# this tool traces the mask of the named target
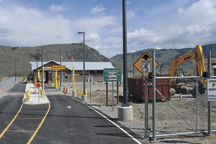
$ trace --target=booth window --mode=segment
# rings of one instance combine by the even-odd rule
[[[68,76],[63,76],[63,80],[65,81],[68,80]]]

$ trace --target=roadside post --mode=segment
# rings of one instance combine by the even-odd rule
[[[35,81],[39,80],[40,82],[40,70],[38,70],[38,79]]]
[[[142,65],[143,75],[143,80],[145,83],[145,137],[144,135],[145,139],[147,137],[148,123],[148,79],[149,78],[145,77],[145,65]]]
[[[211,77],[211,50],[209,50],[208,53],[208,76],[207,83],[208,81],[207,86],[207,92],[208,98],[207,96],[208,100],[207,98],[208,104],[208,134],[210,137],[211,133],[211,101],[216,101],[216,98],[214,93],[212,93],[214,94],[210,93],[210,87],[209,89],[210,85],[209,87],[210,80],[209,80]],[[215,83],[212,83],[213,90],[215,88],[216,88]],[[213,82],[215,81],[213,80],[212,80]]]
[[[112,82],[112,111],[114,111],[114,99],[113,86],[113,82],[117,82],[121,81],[121,69],[119,68],[104,68],[104,82],[106,82],[106,105],[108,108],[108,82]]]
[[[155,141],[156,141],[156,89],[155,84],[156,86],[155,80],[155,76],[156,78],[155,73],[155,50],[152,50],[152,56],[153,54],[152,62],[153,60],[152,65],[152,87],[153,85],[152,90],[153,91],[152,94],[153,100],[152,104],[153,102],[152,107],[152,113],[153,119],[152,124],[153,124],[152,128],[153,126],[153,130],[152,139],[150,140]]]
[[[106,107],[108,107],[108,82],[106,82]]]
[[[59,86],[59,88],[61,87],[61,83],[60,79],[61,79],[59,75],[57,78],[57,79]],[[61,90],[62,89],[60,89],[60,90]]]
[[[155,70],[159,65],[159,64],[155,59],[155,50],[152,50],[152,56],[146,51],[143,53],[133,65],[143,76],[143,81],[145,81],[145,137],[147,137],[148,121],[148,79],[152,79],[152,94],[153,98],[152,105],[152,115],[153,117],[152,122],[153,132],[151,140],[154,141],[156,140],[156,127],[155,129],[156,121],[156,101],[156,96],[155,89],[156,91],[155,84],[156,84],[155,81],[156,76],[155,74]]]
[[[114,111],[114,100],[113,87],[113,79],[112,81],[112,111]]]
[[[117,106],[119,103],[119,86],[117,81]]]
[[[57,69],[55,72],[55,88],[57,88]]]
[[[42,65],[42,81],[43,85],[42,92],[42,99],[44,96],[44,67]]]
[[[93,76],[88,76],[88,82],[90,82],[90,104],[91,102],[91,84],[93,81]]]
[[[40,89],[40,87],[42,86],[42,83],[40,81],[38,81],[34,83],[34,85],[36,88],[38,88],[38,104],[41,101],[39,100],[39,89]],[[41,93],[41,94],[43,94]],[[41,91],[42,92],[42,91]]]

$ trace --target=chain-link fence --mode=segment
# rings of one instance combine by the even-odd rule
[[[148,89],[144,83],[144,88],[147,88],[148,94],[148,105],[145,104],[146,117],[145,122],[146,123],[145,128],[145,137],[152,137],[155,126],[156,132],[156,137],[168,136],[175,135],[186,134],[201,133],[208,132],[208,100],[207,102],[205,87],[206,89],[206,80],[202,77],[186,77],[182,78],[176,77],[177,78],[163,77],[156,77],[155,84],[156,91],[155,118],[155,125],[154,127],[153,115],[152,88],[152,81],[148,79]],[[213,131],[216,130],[216,102],[211,102],[211,128]]]
[[[21,77],[15,77],[17,78],[13,77],[11,78],[10,78],[0,82],[0,86],[1,90],[3,90],[7,88],[9,86],[13,84],[17,81],[21,81]]]

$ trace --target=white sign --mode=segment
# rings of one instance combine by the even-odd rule
[[[216,79],[210,78],[212,79],[207,79],[207,101],[216,101]]]
[[[108,79],[111,80],[117,80],[117,72],[108,72]]]
[[[144,67],[145,70],[145,73],[150,73],[151,71],[151,61],[149,60],[145,60],[143,61],[142,62],[142,71]]]
[[[93,76],[88,76],[88,83],[91,83],[89,82],[93,83]]]

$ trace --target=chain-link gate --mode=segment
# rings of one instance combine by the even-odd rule
[[[176,77],[177,78],[163,77],[156,77],[156,106],[155,104],[156,112],[156,122],[155,126],[156,130],[156,137],[157,137],[186,134],[201,133],[206,133],[208,129],[208,103],[206,99],[206,94],[205,87],[202,83],[205,79],[202,77],[186,77],[182,78]],[[149,105],[145,105],[145,113],[148,118],[145,119],[145,137],[152,137],[153,129],[153,125],[152,120],[153,122],[152,109],[153,109],[152,104],[152,99],[149,99],[148,104]],[[212,102],[211,110],[212,112],[211,117],[212,123],[211,125],[212,131],[216,130],[216,123],[214,123],[216,119],[216,102]],[[172,87],[171,82],[175,80],[181,81],[185,85],[173,86]],[[151,80],[146,79],[145,78],[145,82],[147,80],[149,87],[145,87],[148,91],[152,92],[152,84]]]

